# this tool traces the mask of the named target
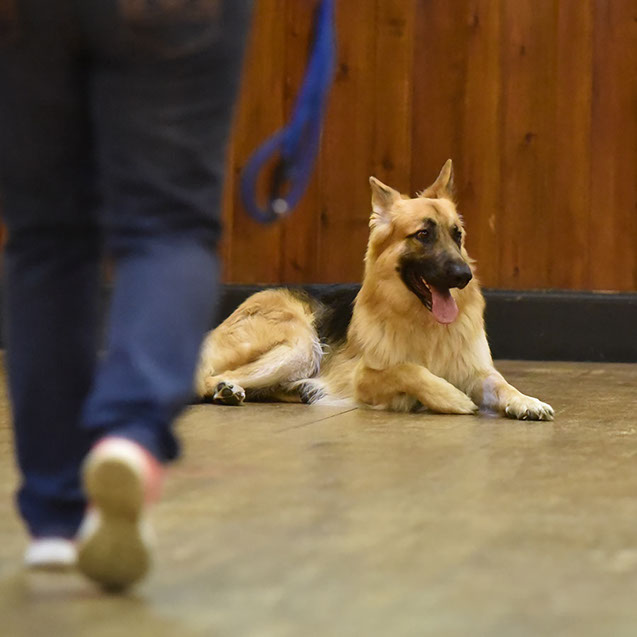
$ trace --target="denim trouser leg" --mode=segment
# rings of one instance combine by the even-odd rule
[[[45,231],[27,237],[16,231],[7,248],[4,265],[5,287],[5,334],[8,341],[7,364],[10,374],[10,393],[16,430],[17,453],[23,478],[18,494],[19,508],[33,535],[72,537],[86,507],[78,478],[78,467],[91,443],[91,432],[78,428],[82,405],[91,387],[97,347],[97,249],[90,232],[75,232],[67,228],[63,232]]]
[[[162,38],[131,42],[102,51],[92,73],[91,98],[98,172],[104,201],[100,222],[104,230],[107,249],[115,259],[114,293],[108,327],[107,353],[99,368],[95,385],[84,410],[83,426],[101,435],[123,435],[138,441],[163,461],[177,456],[177,444],[171,428],[172,419],[193,393],[193,380],[199,349],[216,301],[217,268],[215,250],[220,234],[219,216],[225,154],[247,25],[248,3],[227,1],[224,30],[212,21],[211,28],[197,28],[193,45],[187,25],[182,33],[177,29],[164,51]]]
[[[107,435],[123,436],[139,442],[162,461],[174,459],[178,452],[177,442],[171,427],[173,419],[193,394],[193,376],[199,350],[205,331],[209,326],[217,292],[217,264],[211,250],[193,239],[163,241],[159,238],[138,243],[132,253],[119,260],[109,320],[107,353],[98,368],[95,385],[85,406],[83,417],[84,429],[96,437]]]
[[[96,220],[89,122],[83,100],[84,73],[74,65],[67,46],[66,16],[47,13],[42,17],[50,33],[56,31],[59,37],[54,40],[19,25],[18,38],[11,31],[9,42],[0,47],[0,202],[9,237],[4,253],[3,278],[4,339],[18,463],[22,477],[17,504],[33,535],[72,536],[86,508],[78,477],[78,467],[90,443],[90,432],[78,429],[81,409],[92,384],[98,341],[98,285],[100,261],[100,240]],[[20,6],[22,19],[31,23],[30,6]]]
[[[217,292],[216,243],[220,234],[219,209],[225,146],[249,13],[249,1],[225,0],[214,15],[196,10],[197,2],[183,3],[197,20],[223,20],[223,26],[182,21],[176,29],[173,9],[167,20],[145,24],[139,8],[148,7],[153,21],[162,17],[154,3],[90,0],[81,3],[19,0],[21,24],[8,45],[0,43],[0,199],[9,234],[4,266],[7,357],[17,453],[22,479],[18,498],[20,511],[33,535],[74,536],[85,507],[79,479],[80,463],[93,442],[103,435],[123,435],[139,442],[164,461],[178,453],[170,423],[190,395],[199,346],[210,319]],[[98,299],[101,256],[105,250],[114,263],[113,296],[107,323],[106,352],[98,361]],[[119,15],[117,9],[129,7],[132,13]]]

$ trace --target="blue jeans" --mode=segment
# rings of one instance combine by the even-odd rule
[[[18,0],[16,13],[0,15],[0,203],[8,232],[3,271],[7,360],[18,460],[22,476],[17,505],[33,536],[74,536],[86,508],[78,470],[91,444],[105,435],[125,436],[140,443],[163,462],[175,458],[179,449],[170,424],[192,395],[193,374],[201,341],[210,323],[217,292],[216,246],[220,232],[219,212],[225,151],[251,4],[248,0],[153,1],[127,0]],[[107,321],[106,350],[100,357],[99,292],[104,256],[113,262],[113,293]]]

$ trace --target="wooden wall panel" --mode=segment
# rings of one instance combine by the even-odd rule
[[[502,55],[503,59],[502,77],[503,93],[502,170],[501,174],[502,188],[501,222],[498,237],[500,248],[500,284],[515,288],[533,287],[537,281],[549,280],[549,250],[551,221],[555,211],[553,198],[552,167],[555,133],[552,121],[554,110],[556,55],[556,28],[555,20],[557,0],[518,0],[504,3]]]
[[[286,22],[282,17],[286,12],[287,0],[258,0],[254,20],[256,27],[252,30],[242,82],[241,91],[229,153],[231,180],[226,186],[230,191],[224,199],[231,204],[231,211],[224,211],[226,226],[225,244],[221,253],[229,257],[224,266],[225,279],[232,281],[275,281],[281,279],[282,245],[282,229],[280,225],[264,227],[250,219],[242,209],[239,197],[239,173],[247,160],[258,145],[283,124],[285,112],[284,85]]]
[[[318,254],[319,246],[317,239],[320,229],[320,215],[316,214],[319,194],[319,170],[314,173],[306,194],[293,215],[282,224],[282,265],[281,280],[291,283],[300,283],[318,280],[319,272]],[[288,2],[285,19],[287,28],[284,93],[286,114],[290,113],[293,107],[297,92],[304,76],[311,37],[314,12],[319,4],[318,0],[305,0],[301,2]]]
[[[551,269],[547,278],[556,288],[588,288],[591,284],[589,264],[590,259],[591,165],[591,132],[593,75],[593,0],[560,0],[558,4],[556,81],[554,138],[555,142],[550,163],[551,169],[553,210],[550,228],[549,253]]]
[[[595,0],[595,30],[593,64],[594,81],[592,135],[592,166],[589,268],[592,287],[598,289],[635,289],[637,285],[637,16],[637,2],[633,0]]]
[[[465,19],[467,11],[467,0],[458,0],[454,2],[417,2],[413,83],[412,169],[412,188],[420,191],[433,181],[448,158],[454,158],[457,171],[460,167],[462,144],[463,116],[463,90],[466,74],[467,23]]]
[[[373,71],[374,89],[372,104],[374,118],[372,164],[371,173],[382,181],[403,192],[411,191],[412,133],[413,126],[412,85],[414,55],[415,19],[416,13],[414,3],[401,0],[376,0],[377,7],[374,55],[375,63]]]
[[[374,133],[375,128],[373,120],[375,98],[374,73],[374,49],[376,14],[376,2],[337,2],[336,26],[340,35],[338,63],[325,130],[319,169],[320,192],[317,211],[320,216],[318,282],[359,280],[362,273],[362,257],[366,242],[370,208],[368,177],[371,171]]]
[[[500,250],[499,235],[501,199],[501,135],[502,105],[501,72],[502,0],[473,0],[468,3],[465,18],[468,22],[466,77],[464,87],[464,102],[462,148],[457,160],[457,196],[460,210],[463,215],[467,232],[467,248],[471,255],[488,255],[478,262],[478,277],[490,285],[499,284],[499,262]]]
[[[261,228],[248,219],[237,201],[237,177],[251,151],[288,116],[304,70],[310,31],[310,18],[318,0],[259,0],[229,161],[225,215],[228,229],[224,245],[227,282],[336,282],[359,280],[367,234],[370,173],[411,194],[432,182],[446,158],[454,158],[459,203],[468,231],[468,245],[483,283],[492,287],[637,290],[637,0],[381,0],[336,2],[339,53],[337,71],[321,146],[321,154],[310,189],[293,217],[273,228]]]

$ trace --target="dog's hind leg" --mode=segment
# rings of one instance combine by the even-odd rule
[[[300,399],[300,401],[306,404],[311,404],[320,400],[326,396],[326,390],[324,382],[320,379],[316,378],[308,378],[296,382],[291,385],[291,389],[296,392]]]
[[[240,385],[227,381],[219,381],[212,392],[207,397],[212,403],[221,404],[232,406],[237,406],[243,404],[246,396],[245,390]]]
[[[253,361],[231,370],[208,376],[203,379],[203,396],[224,404],[241,404],[246,397],[276,397],[281,391],[292,390],[292,386],[295,382],[313,375],[318,371],[321,355],[320,348],[314,347],[312,343],[306,345],[281,343],[264,353]]]

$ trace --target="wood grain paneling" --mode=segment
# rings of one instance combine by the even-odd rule
[[[552,168],[552,189],[553,213],[550,226],[551,234],[548,245],[551,270],[547,278],[553,287],[564,288],[587,288],[591,284],[589,263],[590,243],[591,181],[591,130],[593,77],[592,73],[593,51],[593,0],[563,0],[558,3],[557,50],[554,139],[556,143],[549,161]]]
[[[596,289],[635,289],[637,282],[637,27],[637,2],[633,0],[595,0],[595,30],[593,64],[594,83],[593,98],[590,233],[589,261],[591,284]]]
[[[415,189],[421,190],[430,184],[438,174],[443,163],[450,157],[455,159],[457,173],[461,167],[463,120],[463,88],[465,84],[466,70],[467,25],[465,21],[467,0],[458,0],[454,2],[417,2],[413,84],[412,168],[412,184]]]
[[[236,178],[251,151],[280,124],[289,113],[303,73],[311,30],[310,19],[318,0],[259,0],[229,161],[225,216],[228,228],[224,245],[227,282],[340,282],[360,279],[369,210],[368,176],[372,174],[403,191],[412,193],[430,184],[447,158],[454,158],[459,205],[468,229],[468,246],[484,284],[495,287],[636,290],[637,281],[637,0],[371,0],[367,2],[337,2],[338,64],[318,163],[310,188],[294,216],[273,228],[261,228],[249,220],[239,206]]]
[[[555,212],[551,166],[554,149],[555,131],[552,124],[554,110],[556,55],[556,27],[555,20],[557,0],[519,0],[504,3],[503,68],[502,80],[504,96],[502,146],[503,150],[501,223],[497,241],[501,242],[500,268],[501,272],[500,283],[509,282],[512,288],[532,288],[537,280],[549,280],[549,255],[550,225]]]
[[[336,73],[324,135],[323,151],[320,160],[320,190],[317,213],[320,217],[318,282],[359,280],[362,273],[362,257],[367,237],[368,219],[370,210],[368,177],[371,172],[375,128],[373,119],[375,99],[374,70],[375,50],[376,2],[337,2],[336,24],[339,34],[339,52]],[[346,147],[348,153],[342,155]]]
[[[464,100],[462,148],[457,161],[457,196],[460,210],[464,217],[467,231],[467,248],[472,255],[489,255],[478,262],[478,277],[494,286],[499,282],[499,233],[501,198],[501,131],[502,109],[501,70],[502,0],[472,0],[467,6],[465,18],[468,22],[466,79],[464,86]]]
[[[319,244],[317,240],[320,228],[320,217],[316,212],[316,205],[319,195],[319,172],[315,171],[306,193],[296,210],[282,225],[282,269],[281,280],[292,283],[300,283],[317,280],[318,274],[318,264]],[[288,2],[286,17],[287,30],[285,79],[284,90],[286,113],[290,113],[293,107],[297,92],[304,76],[311,39],[314,12],[319,4],[318,0],[305,0],[301,2]]]
[[[412,137],[413,121],[412,96],[414,66],[415,3],[402,0],[377,0],[375,47],[374,90],[373,103],[374,126],[372,160],[372,174],[383,181],[404,192],[409,192],[411,188]]]
[[[250,39],[230,152],[231,193],[226,198],[232,205],[231,211],[224,213],[227,229],[223,253],[229,256],[224,268],[226,280],[275,281],[281,279],[282,245],[282,229],[280,225],[264,227],[250,219],[241,208],[239,196],[239,173],[251,154],[260,143],[283,124],[285,111],[284,84],[286,29],[285,13],[287,0],[260,0],[256,4],[253,29]]]

